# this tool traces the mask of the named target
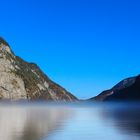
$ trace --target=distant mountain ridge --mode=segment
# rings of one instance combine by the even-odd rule
[[[123,80],[116,85],[112,88],[108,90],[104,91],[100,94],[97,96],[90,99],[92,101],[133,101],[140,100],[140,75],[138,75],[138,76],[125,79],[126,80]]]
[[[40,99],[54,101],[76,101],[77,99],[76,97],[57,84],[51,80],[50,80],[48,76],[46,76],[36,64],[27,62],[22,59],[14,54],[9,45],[1,36],[0,39],[0,99],[20,100],[21,99],[36,100]]]

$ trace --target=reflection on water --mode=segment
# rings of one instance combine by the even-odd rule
[[[64,107],[50,107],[44,106],[46,107],[40,106],[25,106],[27,107],[19,106],[1,106],[0,109],[0,140],[40,140],[48,136],[48,134],[53,132],[55,129],[59,129],[59,128],[61,124],[60,122],[63,120],[67,119],[69,116],[71,111],[67,108],[67,109]]]
[[[104,120],[105,118],[107,122],[108,121],[114,124],[115,127],[119,129],[119,131],[125,134],[132,135],[139,135],[140,137],[140,104],[122,104],[120,107],[120,105],[113,107],[109,107],[109,106],[104,108],[104,110],[102,110],[102,115],[101,115]]]
[[[70,106],[71,105],[63,106],[42,104],[26,105],[0,105],[0,140],[103,140],[140,140],[140,105],[120,104],[107,104],[97,105],[97,104]]]

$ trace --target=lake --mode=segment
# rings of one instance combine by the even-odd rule
[[[20,104],[14,103],[8,104],[0,104],[0,140],[140,140],[140,104],[127,104],[117,103],[87,104],[66,104],[68,105],[60,104],[47,104],[43,103],[23,104],[25,103]]]

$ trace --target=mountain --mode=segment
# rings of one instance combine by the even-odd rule
[[[123,80],[112,88],[108,90],[104,91],[100,94],[97,96],[90,99],[92,101],[136,101],[140,100],[140,75],[138,75],[138,76],[125,79],[126,80]]]
[[[42,100],[61,101],[75,101],[78,99],[77,98],[60,86],[51,80],[50,80],[48,76],[46,76],[36,64],[27,62],[22,59],[14,54],[9,45],[4,39],[0,37],[0,99],[20,100],[22,99],[35,100],[41,99]]]

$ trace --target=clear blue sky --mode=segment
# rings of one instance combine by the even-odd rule
[[[96,95],[103,90],[110,88],[115,84],[124,78],[140,74],[140,4],[139,0],[11,0],[0,0],[0,35],[4,37],[8,41],[15,53],[30,62],[35,62],[41,67],[43,71],[55,81],[80,98],[88,98]]]

